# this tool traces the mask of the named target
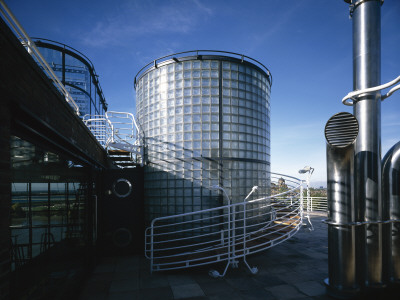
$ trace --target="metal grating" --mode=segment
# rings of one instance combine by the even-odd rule
[[[325,136],[327,141],[329,145],[337,147],[342,148],[346,147],[354,143],[359,131],[359,127],[358,122],[354,115],[350,113],[346,112],[342,112],[334,115],[329,119],[325,127]]]

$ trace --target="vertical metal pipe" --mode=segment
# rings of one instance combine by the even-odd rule
[[[356,268],[356,254],[354,198],[353,196],[354,180],[353,168],[354,164],[354,145],[358,132],[358,123],[355,117],[348,113],[339,113],[330,118],[325,128],[325,134],[327,141],[327,172],[328,222],[328,255],[329,277],[326,281],[328,289],[328,293],[333,296],[343,298],[352,297],[359,292]]]
[[[382,189],[383,207],[384,221],[389,220],[400,220],[400,142],[397,142],[388,152],[382,161]],[[386,279],[396,283],[400,283],[400,222],[393,222],[388,224],[383,224],[383,247],[384,255],[383,268]]]
[[[354,167],[355,177],[355,200],[357,215],[357,221],[375,222],[380,220],[382,216],[381,191],[381,121],[380,92],[361,95],[354,104],[354,113],[359,123],[359,135],[355,144],[355,163]],[[354,91],[380,85],[381,53],[380,37],[381,9],[381,0],[358,1],[352,0],[353,14],[353,79]],[[357,227],[359,240],[357,243],[360,247],[358,256],[359,260],[361,284],[370,287],[379,287],[383,285],[382,274],[382,225],[376,223]]]

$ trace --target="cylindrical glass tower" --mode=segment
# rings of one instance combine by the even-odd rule
[[[254,186],[259,186],[258,192],[252,195],[258,198],[268,195],[270,191],[270,94],[272,79],[269,70],[260,63],[246,56],[217,51],[195,51],[171,55],[154,61],[143,68],[135,78],[137,118],[145,138],[147,164],[145,168],[145,204],[146,220],[149,221],[157,217],[205,209],[227,204],[227,199],[211,188],[217,185],[225,189],[233,203],[242,201]]]

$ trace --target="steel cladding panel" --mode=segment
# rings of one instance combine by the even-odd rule
[[[136,100],[138,121],[144,132],[147,149],[148,164],[145,168],[145,212],[147,222],[156,217],[194,211],[218,206],[222,204],[218,192],[211,189],[215,184],[225,188],[232,202],[241,202],[255,185],[260,186],[254,197],[260,197],[270,194],[270,83],[265,73],[250,63],[242,63],[217,57],[209,60],[187,59],[181,62],[172,61],[156,68],[152,68],[139,78],[136,85]]]

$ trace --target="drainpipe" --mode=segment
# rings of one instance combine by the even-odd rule
[[[388,281],[395,283],[400,283],[400,201],[400,142],[397,142],[388,152],[382,160],[382,193],[383,203],[384,221],[392,221],[383,225],[383,239],[384,259],[383,264],[384,274],[388,275],[384,278]]]
[[[356,227],[357,244],[359,247],[357,256],[359,268],[360,285],[370,288],[376,288],[383,287],[382,264],[382,224],[378,223],[382,220],[381,186],[381,96],[378,91],[359,95],[354,101],[353,112],[359,123],[359,134],[355,146],[354,172],[355,186],[355,209],[357,213],[356,222],[367,222],[367,224]],[[350,9],[353,22],[353,90],[359,90],[380,85],[381,67],[381,10],[382,0],[347,0],[350,4]]]
[[[325,128],[325,135],[327,142],[327,180],[328,220],[324,221],[328,224],[328,256],[329,278],[325,280],[328,292],[331,296],[341,298],[351,298],[359,292],[356,264],[356,259],[355,218],[353,188],[354,190],[354,176],[353,172],[354,160],[354,143],[357,137],[359,127],[356,119],[351,113],[343,112],[334,115],[328,121]]]

